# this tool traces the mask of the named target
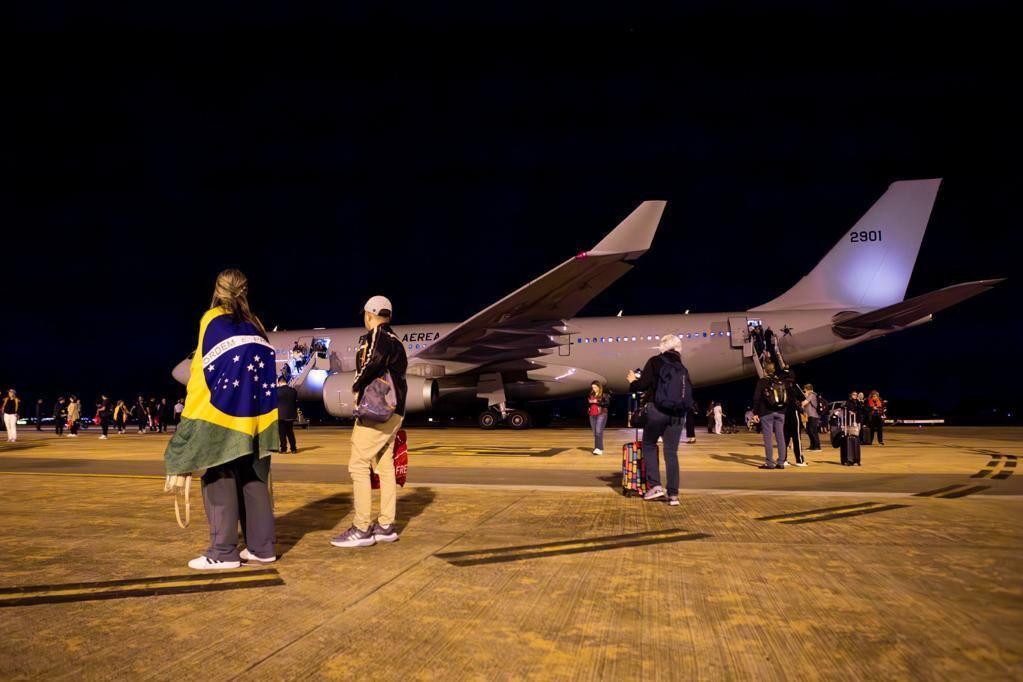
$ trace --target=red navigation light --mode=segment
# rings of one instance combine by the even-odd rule
[[[587,252],[583,251],[581,252],[580,252],[576,255],[576,259],[583,259],[587,257],[588,256]]]

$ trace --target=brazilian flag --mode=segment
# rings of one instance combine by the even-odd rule
[[[170,475],[185,474],[219,465],[253,453],[257,455],[256,469],[261,479],[266,480],[270,452],[278,449],[277,422],[276,359],[274,349],[252,322],[235,322],[227,308],[215,307],[207,312],[200,322],[198,346],[192,360],[186,400],[179,424],[165,451],[166,472]]]

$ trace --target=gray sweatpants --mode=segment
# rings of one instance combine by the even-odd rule
[[[221,465],[208,469],[202,478],[203,499],[210,530],[210,546],[203,554],[211,559],[222,561],[239,561],[238,538],[239,521],[243,525],[246,545],[250,552],[260,557],[272,557],[276,555],[274,517],[267,483],[258,477],[253,467],[256,455],[247,455]]]
[[[784,466],[787,457],[784,427],[785,415],[781,412],[768,412],[760,417],[760,421],[765,449],[765,460],[767,466]],[[772,440],[776,441],[778,450],[778,458],[776,463],[773,459]]]

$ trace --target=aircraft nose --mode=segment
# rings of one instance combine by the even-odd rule
[[[183,385],[187,385],[190,375],[190,370],[191,360],[185,359],[176,365],[172,371],[172,375],[174,379]]]

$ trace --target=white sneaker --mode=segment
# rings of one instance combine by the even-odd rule
[[[276,556],[272,556],[268,558],[264,558],[253,554],[246,548],[240,551],[240,557],[243,562],[270,563],[276,561]]]
[[[603,450],[598,448],[596,448],[592,451],[593,455],[598,456],[603,454]]]
[[[213,560],[203,555],[188,562],[189,568],[200,570],[223,569],[235,569],[241,566],[240,561],[219,561]]]
[[[98,438],[101,439],[107,439],[108,437],[104,435],[102,435]]]
[[[794,466],[803,467],[807,466],[807,462],[803,461],[805,462],[796,462]]]

